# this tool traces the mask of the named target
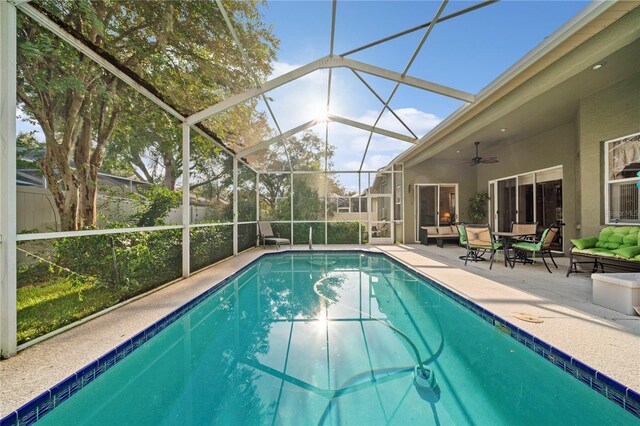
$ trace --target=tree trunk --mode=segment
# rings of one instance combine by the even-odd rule
[[[91,178],[90,163],[89,161],[92,147],[92,125],[91,110],[83,109],[82,113],[80,130],[75,143],[74,160],[79,189],[79,209],[78,213],[79,219],[79,227],[96,226],[95,206],[96,196],[96,182]],[[92,97],[90,93],[87,97],[85,105],[92,105]]]
[[[47,181],[48,188],[52,195],[59,215],[61,231],[72,231],[78,229],[78,188],[74,183],[63,189],[52,167],[53,161],[42,161],[41,166],[44,175]],[[70,179],[61,179],[64,181]]]
[[[53,126],[41,126],[45,135],[45,141],[46,145],[45,156],[41,163],[41,168],[44,176],[47,182],[47,186],[53,197],[60,219],[61,231],[70,231],[78,229],[78,187],[77,180],[69,164],[69,155],[68,144],[62,143],[58,143],[52,130]],[[42,122],[48,123],[44,119]]]
[[[176,182],[174,165],[171,157],[165,157],[164,160],[165,173],[164,174],[164,184],[169,190],[174,191]]]

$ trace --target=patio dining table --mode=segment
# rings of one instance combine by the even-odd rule
[[[510,248],[510,244],[512,240],[517,239],[523,237],[535,236],[535,233],[528,233],[508,232],[506,231],[502,232],[498,231],[493,233],[494,237],[499,237],[499,238],[503,245],[503,249],[505,261],[505,266],[511,266],[511,261],[509,253]],[[513,260],[515,263],[515,258]]]

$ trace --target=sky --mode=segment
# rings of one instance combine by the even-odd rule
[[[436,25],[408,71],[408,75],[475,94],[480,91],[541,42],[588,5],[587,1],[502,1]],[[260,8],[265,21],[273,25],[273,32],[281,40],[272,78],[329,54],[332,5],[331,1],[271,1]],[[435,1],[337,1],[334,54],[340,54],[403,30],[431,21],[441,3]],[[370,132],[335,123],[329,123],[329,143],[335,146],[334,170],[359,170],[375,170],[386,165],[411,144],[382,136],[374,135],[363,164],[362,159]],[[326,108],[328,71],[322,69],[268,93],[271,106],[283,132],[320,116]],[[421,137],[458,108],[465,104],[461,101],[402,85],[388,104],[417,136]],[[381,112],[382,104],[350,70],[339,68],[333,70],[329,112],[372,125]],[[402,73],[426,30],[419,31],[348,56],[353,59]],[[396,83],[362,74],[367,83],[386,101]],[[408,131],[388,112],[380,119],[379,127],[409,135]],[[442,15],[466,8],[479,2],[449,1]],[[315,127],[321,138],[325,136],[325,124]]]
[[[408,75],[471,93],[475,95],[527,53],[588,5],[588,1],[518,1],[504,0],[436,25],[409,69]],[[329,54],[330,45],[332,1],[295,1],[270,1],[259,7],[264,19],[272,28],[280,43],[271,79]],[[435,1],[337,1],[334,54],[340,54],[379,39],[430,21],[441,4]],[[374,134],[368,147],[369,132],[333,122],[328,125],[329,143],[335,147],[332,170],[376,170],[386,165],[400,153],[410,147],[410,143]],[[283,132],[326,114],[329,70],[320,70],[267,93],[270,105]],[[465,104],[461,101],[407,86],[401,85],[388,104],[419,139],[458,108]],[[382,104],[353,72],[343,67],[332,70],[332,86],[329,113],[373,125],[381,112]],[[403,72],[426,30],[420,30],[347,57],[398,72]],[[396,83],[365,74],[360,75],[386,102]],[[400,122],[387,111],[380,119],[378,127],[407,135],[411,135]],[[465,1],[450,1],[443,12],[443,16],[478,3]],[[18,119],[18,131],[39,129]],[[312,128],[323,140],[326,135],[325,123]],[[258,107],[267,112],[261,100]]]

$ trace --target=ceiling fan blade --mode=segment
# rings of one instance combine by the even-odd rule
[[[480,162],[487,164],[496,163],[500,161],[496,158],[498,157],[485,157],[480,160]]]

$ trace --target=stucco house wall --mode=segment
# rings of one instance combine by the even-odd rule
[[[581,226],[581,236],[587,236],[596,235],[605,224],[604,175],[604,141],[610,140],[630,134],[640,132],[640,72],[631,77],[581,100],[578,115],[578,139],[580,156],[579,161],[580,173],[579,190],[582,196],[582,201],[578,219]]]

